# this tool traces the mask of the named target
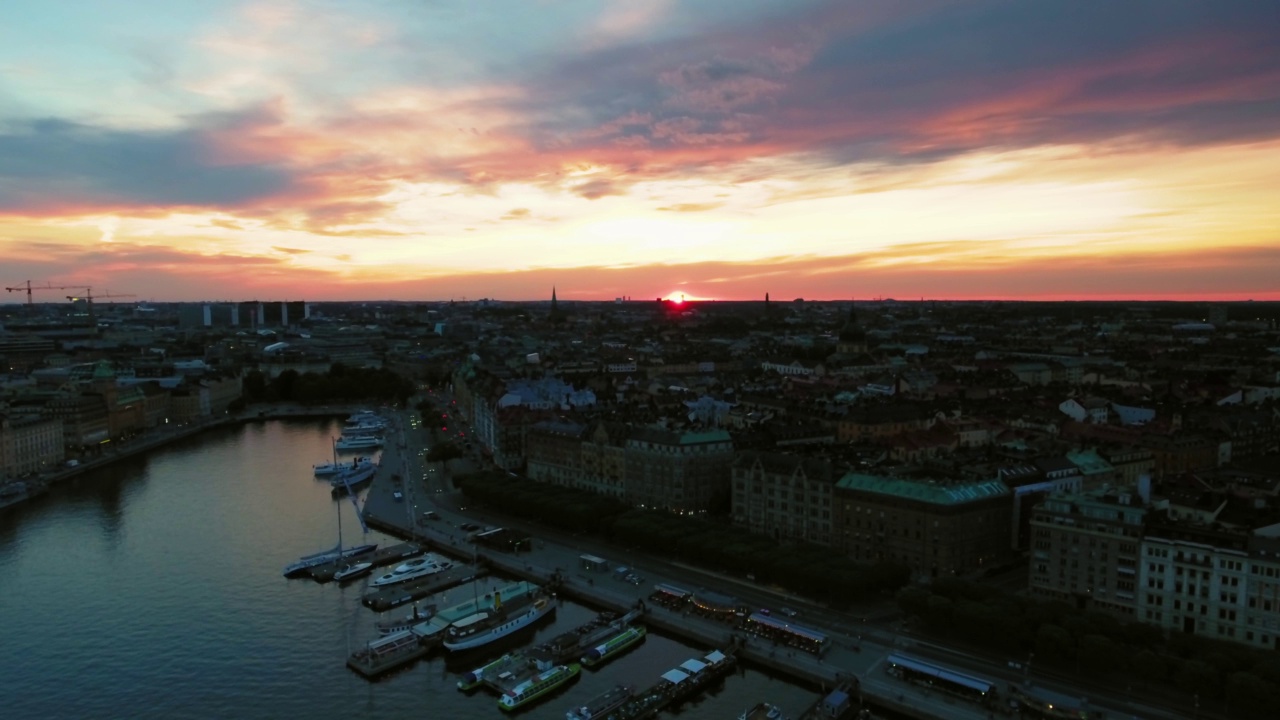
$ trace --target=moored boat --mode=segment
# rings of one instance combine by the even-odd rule
[[[481,611],[459,620],[449,627],[443,645],[450,651],[460,651],[482,646],[530,626],[554,610],[554,606],[550,598],[539,588],[532,592],[504,602],[499,594],[495,594],[492,608]]]
[[[374,625],[381,635],[387,635],[407,630],[415,626],[429,621],[435,614],[436,607],[434,604],[422,609],[415,604],[411,613],[398,619],[381,621]]]
[[[557,665],[539,673],[514,686],[499,698],[498,705],[503,711],[512,711],[534,702],[561,687],[578,676],[580,672],[580,665],[574,663],[567,665]]]
[[[349,437],[345,435],[336,440],[335,446],[338,451],[344,451],[370,449],[381,447],[384,443],[384,439],[380,436],[367,436]]]
[[[587,702],[586,704],[566,712],[566,720],[600,720],[629,701],[635,695],[635,687],[620,684]]]
[[[373,569],[373,564],[369,562],[359,562],[347,565],[333,574],[334,580],[343,581],[353,579],[369,573]]]
[[[457,686],[460,691],[470,691],[484,684],[487,678],[495,678],[514,669],[518,669],[528,664],[528,659],[522,654],[514,654],[508,653],[503,656],[467,673],[457,682]]]
[[[283,573],[285,577],[290,577],[301,573],[306,570],[324,564],[334,562],[340,559],[348,559],[372,552],[377,549],[378,544],[365,544],[343,549],[336,547],[331,550],[304,556],[297,561],[286,566]]]
[[[428,553],[422,557],[409,561],[398,566],[391,572],[378,577],[370,583],[370,587],[378,587],[410,581],[438,573],[453,567],[452,562],[434,553]]]
[[[781,710],[776,706],[766,702],[761,702],[745,711],[739,716],[739,720],[785,720]]]
[[[646,637],[647,631],[644,626],[633,626],[625,629],[610,638],[603,643],[587,650],[581,660],[582,664],[592,668],[608,662],[640,642]]]

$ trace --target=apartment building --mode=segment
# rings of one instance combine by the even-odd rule
[[[0,480],[19,477],[44,470],[61,464],[65,458],[63,438],[63,422],[59,418],[36,415],[0,415]]]
[[[1085,493],[1067,493],[1051,495],[1035,508],[1031,520],[1030,590],[1033,595],[1070,602],[1078,608],[1102,611],[1125,617],[1134,617],[1136,607],[1139,553],[1148,506],[1137,493],[1101,489]]]
[[[976,482],[945,482],[883,477],[851,473],[836,482],[833,499],[835,546],[856,560],[867,562],[894,562],[911,568],[915,577],[921,579],[967,574],[998,566],[1012,558],[1009,539],[1012,522],[1012,495],[1008,487],[999,480]]]
[[[679,513],[699,513],[730,503],[731,466],[734,454],[732,441],[727,431],[680,432],[654,428],[639,428],[632,431],[625,444],[625,464],[624,499],[631,504],[643,507],[663,509]]]
[[[832,505],[836,475],[830,462],[816,458],[772,452],[744,452],[739,454],[732,467],[732,515],[734,523],[779,540],[798,540],[826,546],[832,542]]]

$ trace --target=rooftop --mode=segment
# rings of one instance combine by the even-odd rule
[[[946,484],[933,481],[922,481],[851,473],[844,476],[836,485],[840,488],[894,496],[926,503],[946,505],[957,505],[1007,495],[1011,491],[1000,480]]]

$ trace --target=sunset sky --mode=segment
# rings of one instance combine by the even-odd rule
[[[929,2],[912,0],[482,0],[249,0],[6,0],[0,11],[0,281],[77,286],[153,300],[546,299],[554,285],[561,300],[686,296],[690,299],[1015,298],[1280,299],[1280,2],[1222,0]],[[23,293],[1,293],[0,302],[24,302]]]

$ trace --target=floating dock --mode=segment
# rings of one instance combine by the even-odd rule
[[[401,605],[419,600],[437,592],[486,576],[489,572],[488,568],[460,565],[432,575],[422,580],[381,587],[367,593],[363,596],[362,603],[376,612],[381,612]]]
[[[735,656],[716,650],[700,659],[694,658],[663,674],[658,683],[639,694],[611,714],[609,718],[619,720],[636,720],[653,718],[664,709],[682,702],[728,674],[736,663]]]
[[[330,562],[307,569],[309,576],[318,582],[324,583],[333,580],[334,573],[343,567],[355,561],[372,563],[375,568],[395,563],[424,553],[426,548],[420,544],[410,543],[400,543],[357,558],[343,560],[341,563]]]

